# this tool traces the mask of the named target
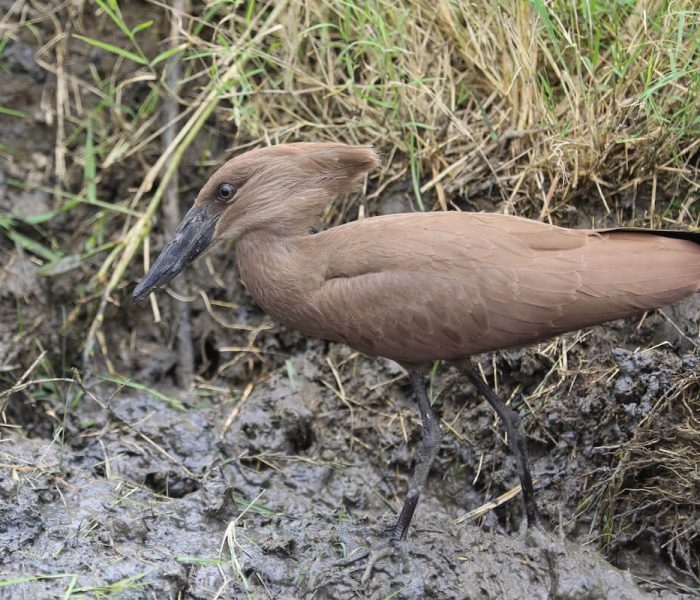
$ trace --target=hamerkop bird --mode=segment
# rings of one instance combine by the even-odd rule
[[[424,379],[426,365],[436,360],[454,361],[489,351],[532,344],[560,334],[674,303],[696,292],[700,285],[700,234],[630,228],[571,230],[513,216],[451,212],[397,214],[363,219],[316,233],[310,232],[327,203],[340,193],[351,191],[362,175],[379,164],[372,148],[331,143],[297,143],[257,149],[231,159],[210,177],[172,238],[133,293],[139,301],[173,278],[191,261],[218,240],[236,240],[236,257],[241,279],[256,302],[273,318],[310,336],[344,343],[365,354],[390,358],[407,369],[423,423],[423,443],[400,516],[391,534],[393,541],[404,538],[443,434],[427,397]],[[467,367],[468,378],[502,418],[516,462],[529,524],[536,524],[537,514],[532,482],[516,413],[503,403],[475,371]]]

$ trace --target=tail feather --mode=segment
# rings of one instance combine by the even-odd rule
[[[617,227],[619,228],[600,229],[594,230],[598,233],[637,233],[662,237],[676,239],[680,239],[700,244],[700,232],[669,230],[663,230],[634,227]]]

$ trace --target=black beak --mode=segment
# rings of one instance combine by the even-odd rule
[[[133,292],[133,297],[136,302],[144,300],[149,294],[166,284],[177,275],[212,243],[216,225],[222,213],[212,214],[205,208],[193,207],[188,212],[178,227],[170,241],[162,251],[146,275],[136,287]]]

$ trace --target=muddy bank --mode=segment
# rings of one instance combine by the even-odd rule
[[[345,496],[345,476],[362,468],[360,461],[344,465],[315,464],[302,480],[274,471],[262,474],[221,459],[206,465],[181,460],[175,449],[183,438],[156,439],[166,445],[143,447],[143,437],[128,434],[85,449],[82,465],[70,460],[59,447],[13,438],[11,456],[3,451],[3,460],[11,459],[18,465],[37,465],[36,470],[18,470],[18,479],[3,481],[3,578],[29,573],[43,574],[39,579],[1,588],[1,598],[32,598],[58,596],[67,593],[126,598],[203,598],[222,597],[327,598],[351,597],[442,598],[676,598],[676,594],[643,594],[629,576],[611,567],[592,549],[585,549],[551,537],[504,535],[468,524],[455,528],[451,519],[431,497],[423,506],[423,514],[430,507],[431,523],[420,522],[394,559],[380,561],[367,585],[360,581],[364,566],[338,568],[335,562],[380,539],[376,534],[390,521],[383,517],[379,524],[349,516],[337,501]],[[149,486],[160,486],[150,476],[170,469],[177,498],[166,498]],[[178,481],[191,469],[207,471],[190,494],[178,487]],[[146,400],[127,398],[122,402],[137,411],[157,409]],[[131,459],[130,479],[125,479],[118,457],[137,454],[140,460]],[[104,467],[110,471],[109,477],[99,475]],[[181,463],[178,468],[162,452]]]
[[[36,598],[68,591],[129,598],[168,597],[336,598],[340,597],[399,598],[684,598],[695,594],[672,568],[638,560],[655,549],[620,545],[618,556],[626,557],[633,572],[620,572],[605,561],[593,545],[579,545],[567,539],[591,525],[591,519],[571,519],[579,504],[584,477],[588,477],[606,426],[578,431],[573,424],[575,408],[563,402],[536,415],[538,420],[563,422],[560,444],[533,453],[533,473],[548,534],[520,531],[523,517],[518,496],[476,521],[459,518],[518,484],[510,459],[496,436],[492,414],[454,371],[440,376],[439,414],[447,430],[442,449],[408,539],[393,558],[379,560],[368,583],[361,583],[366,561],[340,567],[337,562],[381,541],[383,531],[392,524],[406,486],[419,436],[418,422],[405,381],[389,383],[400,374],[392,364],[351,355],[345,348],[312,342],[287,365],[254,387],[249,395],[226,400],[162,389],[165,399],[108,384],[90,386],[76,409],[55,415],[64,425],[53,440],[6,429],[2,445],[2,579],[39,578],[0,588],[4,598]],[[23,413],[11,402],[7,410],[23,423],[23,431],[40,431],[41,406]],[[610,385],[624,395],[627,375],[621,370]],[[558,460],[587,438],[575,459]],[[481,464],[476,487],[471,485]],[[322,358],[328,354],[334,370]]]

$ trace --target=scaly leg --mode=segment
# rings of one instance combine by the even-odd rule
[[[346,565],[368,557],[368,562],[362,578],[363,583],[368,581],[376,563],[381,559],[392,555],[395,549],[395,544],[405,538],[422,491],[426,483],[430,468],[438,452],[443,433],[428,400],[424,379],[418,372],[410,370],[409,376],[416,398],[421,416],[423,433],[423,443],[418,455],[417,462],[409,485],[409,489],[400,514],[388,540],[378,547],[368,550],[345,562]]]
[[[469,368],[465,371],[470,380],[477,390],[488,402],[502,420],[507,434],[510,450],[515,459],[516,466],[522,489],[528,525],[535,526],[538,522],[538,516],[532,480],[527,461],[527,452],[524,441],[519,429],[519,416],[493,392],[486,381],[473,369]]]
[[[412,518],[429,473],[430,468],[438,452],[443,433],[428,400],[423,376],[414,371],[409,371],[409,378],[415,394],[421,416],[423,429],[423,442],[411,480],[408,492],[402,509],[391,535],[392,541],[399,541],[405,538]]]

